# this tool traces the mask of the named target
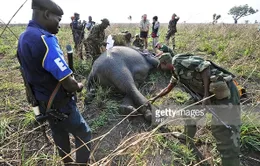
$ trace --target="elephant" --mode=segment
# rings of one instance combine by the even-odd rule
[[[149,71],[158,67],[160,63],[158,59],[154,57],[152,53],[148,52],[142,52],[139,50],[130,47],[122,46],[114,46],[101,54],[96,60],[93,65],[87,80],[87,91],[89,92],[94,91],[96,81],[100,85],[104,87],[113,87],[118,90],[121,94],[125,95],[121,108],[133,110],[141,106],[142,106],[137,112],[143,114],[145,119],[149,122],[151,122],[152,114],[152,107],[146,98],[142,95],[138,89],[138,84],[144,82],[148,75]]]

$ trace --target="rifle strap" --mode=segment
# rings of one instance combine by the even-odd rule
[[[52,93],[48,102],[46,110],[49,110],[51,107],[53,103],[55,97],[61,85],[61,83],[59,82]]]

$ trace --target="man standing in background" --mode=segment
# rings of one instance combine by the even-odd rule
[[[105,40],[105,30],[110,24],[109,20],[106,18],[105,18],[101,20],[102,22],[101,24],[97,25],[96,25],[91,29],[90,33],[87,38],[84,42],[85,47],[86,51],[86,57],[92,57],[92,65],[94,62],[98,57],[101,53],[101,49],[104,44],[106,43]]]
[[[89,19],[86,26],[87,30],[90,31],[93,27],[95,24],[94,20],[93,22],[92,20],[92,16],[89,16],[88,20]]]
[[[168,46],[169,44],[169,40],[171,36],[172,38],[173,51],[175,48],[175,33],[177,32],[177,28],[176,27],[177,23],[180,18],[174,13],[172,16],[172,18],[169,22],[168,29],[168,31],[166,35],[166,42]]]
[[[152,32],[151,36],[153,39],[153,49],[155,53],[155,46],[158,41],[159,34],[159,30],[160,24],[158,20],[158,18],[159,17],[155,16],[153,18]]]
[[[141,21],[140,22],[139,29],[140,27],[140,37],[144,42],[145,49],[147,49],[148,45],[147,36],[148,38],[149,26],[150,22],[149,21],[147,18],[147,16],[148,15],[144,14]]]
[[[81,44],[84,38],[85,31],[84,31],[86,23],[85,19],[81,24],[80,17],[81,16],[77,13],[74,13],[74,19],[72,23],[72,29],[73,37],[75,45],[75,49],[78,51],[80,51],[80,58],[83,59],[82,50],[82,46]]]

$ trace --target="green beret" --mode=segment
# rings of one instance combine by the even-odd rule
[[[47,10],[59,16],[63,15],[64,14],[63,11],[60,6],[59,6],[54,2],[51,0],[32,0],[32,9],[41,10]]]

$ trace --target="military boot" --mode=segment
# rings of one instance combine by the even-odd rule
[[[190,142],[191,142],[195,135],[197,130],[196,125],[185,125],[184,132],[182,133],[178,133],[174,134],[174,136],[182,141],[187,143]]]
[[[242,164],[240,162],[239,158],[222,158],[222,166],[242,166]]]

